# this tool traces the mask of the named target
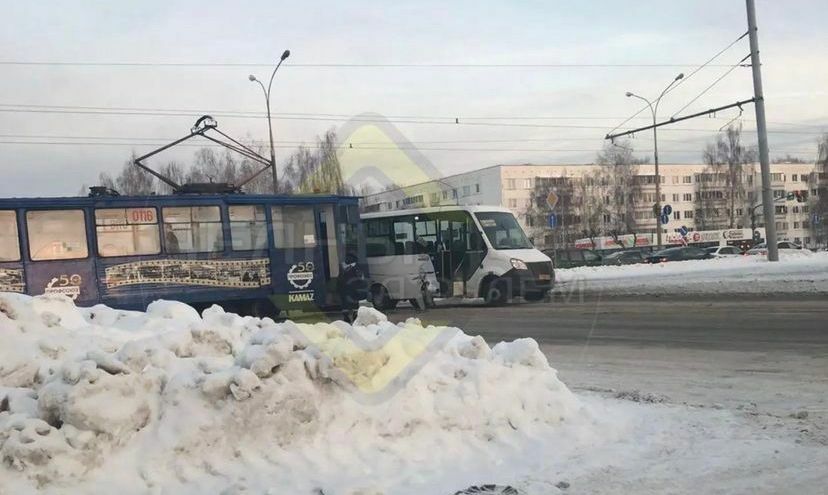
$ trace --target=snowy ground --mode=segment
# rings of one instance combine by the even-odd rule
[[[825,487],[828,443],[822,423],[750,408],[730,408],[707,404],[686,404],[647,392],[569,391],[533,340],[525,339],[490,346],[453,328],[423,327],[414,318],[394,326],[374,311],[363,309],[355,327],[340,323],[307,325],[237,317],[212,307],[200,315],[184,304],[157,301],[144,314],[99,307],[79,309],[64,297],[0,294],[0,493],[241,494],[326,494],[330,495],[451,494],[472,485],[495,483],[514,486],[523,494],[582,493],[815,493]],[[545,349],[554,362],[555,349]]]
[[[780,262],[771,263],[761,256],[745,256],[707,260],[613,266],[585,267],[556,270],[557,291],[564,293],[573,293],[579,290],[594,291],[610,291],[616,294],[704,293],[828,293],[828,252],[814,253],[804,250],[800,252],[780,252]]]

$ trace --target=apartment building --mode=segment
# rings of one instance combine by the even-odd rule
[[[451,204],[477,205],[484,204],[503,206],[512,210],[524,228],[542,245],[552,244],[549,228],[543,218],[549,211],[545,205],[537,204],[547,189],[559,190],[589,181],[599,167],[595,165],[498,165],[446,177],[433,181],[398,188],[365,196],[362,203],[364,211],[382,211]],[[691,231],[731,228],[764,227],[761,204],[761,178],[758,164],[744,167],[736,193],[717,173],[704,164],[661,164],[661,205],[670,205],[672,212],[668,224],[661,226],[663,234],[673,232],[683,226]],[[815,164],[779,163],[771,166],[776,228],[780,239],[791,240],[810,247],[815,239],[811,225],[811,205],[818,192]],[[652,208],[656,201],[655,171],[653,164],[641,164],[636,169],[634,207],[630,212],[634,217],[635,231],[640,234],[654,234],[658,225]],[[583,237],[582,212],[584,200],[576,191],[572,201],[559,204],[553,212],[572,221],[566,227],[572,232],[565,242],[572,243],[578,237]],[[605,213],[598,229],[606,233],[611,220]],[[596,199],[609,203],[616,198],[605,197]],[[601,195],[600,188],[584,194]]]

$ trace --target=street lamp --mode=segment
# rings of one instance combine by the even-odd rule
[[[656,218],[657,245],[660,250],[662,243],[662,237],[660,216],[662,211],[661,204],[659,162],[658,157],[657,134],[657,114],[658,106],[662,98],[672,86],[684,77],[684,73],[680,73],[674,79],[661,93],[653,102],[643,97],[630,92],[625,93],[627,97],[633,97],[642,100],[647,103],[651,111],[653,120],[654,146],[654,161],[656,188],[656,205],[655,209],[658,211]]]
[[[270,99],[271,88],[275,74],[281,65],[290,55],[290,51],[285,49],[278,63],[272,73],[267,88],[264,85],[261,81],[257,79],[255,75],[251,74],[248,77],[249,81],[258,83],[262,89],[266,100],[268,125],[270,142],[270,157],[273,185],[273,192],[275,195],[278,191],[278,183],[276,167],[273,135],[271,118]]]

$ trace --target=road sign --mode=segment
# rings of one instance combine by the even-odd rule
[[[687,236],[687,235],[689,231],[687,227],[683,225],[683,226],[680,227],[678,231],[682,236]]]
[[[550,191],[547,196],[546,201],[550,209],[554,209],[558,202],[559,198],[555,191]]]
[[[660,217],[660,223],[666,225],[669,221],[670,217],[666,214],[662,214]]]
[[[671,215],[673,211],[672,206],[668,204],[669,205],[664,205],[662,213],[664,215]]]
[[[557,225],[557,217],[555,213],[550,213],[548,217],[548,224],[550,228],[555,229]]]

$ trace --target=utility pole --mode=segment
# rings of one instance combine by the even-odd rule
[[[775,210],[771,185],[770,165],[765,110],[761,73],[761,66],[759,53],[755,6],[754,0],[746,0],[747,17],[752,67],[756,118],[762,185],[762,197],[763,211],[765,223],[766,241],[768,249],[768,260],[774,262],[779,260],[775,219]]]

